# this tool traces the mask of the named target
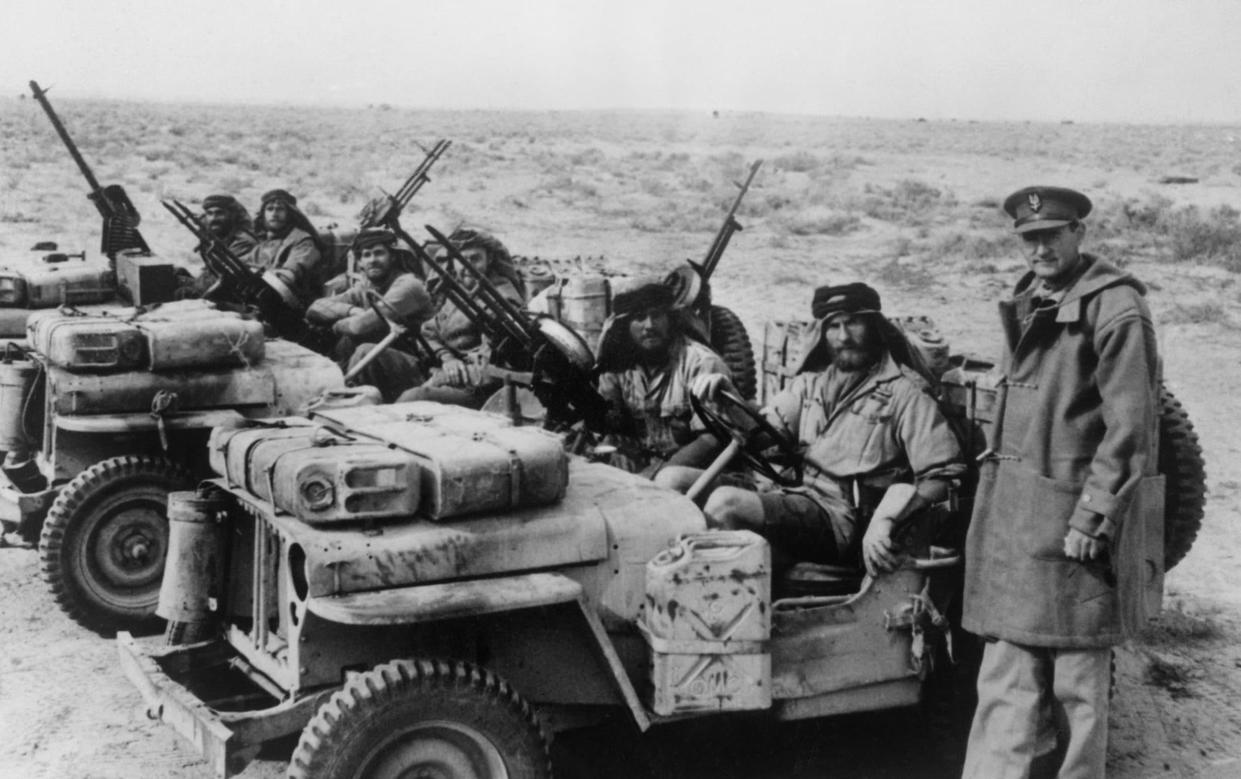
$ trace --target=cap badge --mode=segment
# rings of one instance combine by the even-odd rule
[[[1033,192],[1028,194],[1028,203],[1031,210],[1037,213],[1041,209],[1042,203],[1040,196],[1036,193]]]

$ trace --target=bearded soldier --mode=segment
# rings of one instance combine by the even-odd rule
[[[277,286],[285,300],[304,308],[322,295],[325,251],[314,228],[306,217],[297,207],[297,198],[282,189],[274,189],[262,195],[259,215],[255,224],[260,240],[250,253],[244,257],[248,264],[260,273],[270,272],[267,282]]]
[[[730,373],[724,360],[707,346],[690,337],[681,313],[673,310],[674,294],[671,288],[657,279],[639,279],[612,295],[612,315],[604,326],[599,348],[599,394],[609,403],[607,441],[618,446],[618,456],[614,456],[611,464],[652,477],[666,462],[684,465],[700,464],[712,452],[697,445],[705,429],[690,405],[690,387],[700,375]]]
[[[249,213],[235,197],[225,194],[211,194],[202,201],[202,220],[208,231],[237,257],[245,257],[252,251],[257,242]],[[195,298],[203,296],[219,279],[205,266],[200,275],[196,279],[186,273],[178,283],[177,298]],[[195,250],[206,260],[206,247],[200,244]]]
[[[899,562],[899,548],[892,534],[901,520],[926,506],[946,499],[954,479],[964,473],[960,445],[930,391],[929,375],[921,358],[896,327],[882,315],[879,293],[863,283],[821,287],[813,294],[812,313],[819,326],[818,340],[789,386],[773,397],[763,413],[769,424],[804,447],[807,477],[801,486],[778,488],[766,482],[743,486],[721,484],[708,492],[703,510],[710,527],[752,530],[769,539],[776,559],[784,564],[797,560],[848,564],[860,559],[873,574],[893,569]],[[730,386],[724,375],[699,378],[692,389],[704,402]],[[885,491],[895,483],[914,486],[903,506],[882,501],[892,515],[874,513]],[[657,481],[689,485],[699,472],[690,468],[688,473],[663,473]],[[824,368],[815,371],[816,361],[831,360]]]

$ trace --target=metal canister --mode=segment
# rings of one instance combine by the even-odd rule
[[[214,617],[213,601],[217,598],[223,584],[222,515],[226,506],[222,495],[196,491],[174,491],[168,495],[169,546],[156,614],[170,622],[199,623],[210,622]]]
[[[37,373],[37,366],[32,360],[15,358],[13,349],[6,349],[4,357],[0,362],[0,451],[10,452],[28,449],[29,443],[23,424],[25,404]]]

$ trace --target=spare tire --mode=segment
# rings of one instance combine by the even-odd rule
[[[712,305],[709,310],[709,327],[711,346],[723,359],[728,366],[732,375],[733,383],[744,399],[752,400],[756,397],[757,389],[756,363],[750,339],[744,325],[735,313],[724,307]]]
[[[1182,405],[1166,387],[1161,386],[1160,442],[1158,468],[1166,480],[1164,520],[1164,570],[1170,570],[1182,560],[1191,548],[1202,524],[1205,506],[1205,465],[1199,438]]]

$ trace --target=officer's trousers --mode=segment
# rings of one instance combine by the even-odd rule
[[[1024,646],[1000,640],[986,643],[978,680],[979,701],[969,738],[963,779],[1028,779],[1050,774],[1065,779],[1102,779],[1105,775],[1111,659],[1111,649],[1065,649]],[[1049,756],[1058,758],[1061,752],[1064,757],[1045,775]],[[1053,736],[1059,730],[1059,745]]]

